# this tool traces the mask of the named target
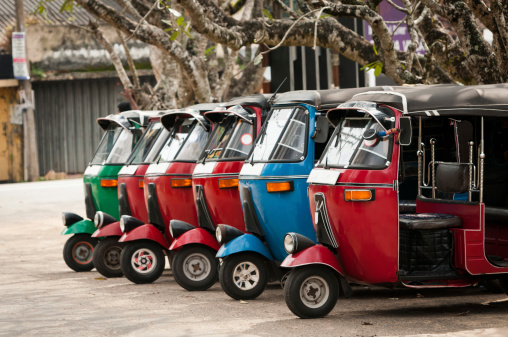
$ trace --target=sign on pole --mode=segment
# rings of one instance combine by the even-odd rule
[[[30,78],[27,64],[26,55],[26,47],[25,40],[26,42],[25,32],[12,32],[12,52],[13,62],[14,78],[22,80],[29,80]]]

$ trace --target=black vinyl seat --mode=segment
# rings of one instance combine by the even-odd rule
[[[399,218],[399,222],[400,226],[406,229],[413,230],[445,229],[452,228],[458,228],[462,227],[462,221],[460,217],[448,214],[430,213],[420,213],[418,214],[400,214]]]

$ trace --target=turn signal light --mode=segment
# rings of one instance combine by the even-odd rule
[[[139,180],[138,183],[139,188],[142,189],[144,188],[144,181],[143,180]]]
[[[370,190],[345,190],[344,195],[346,201],[368,201],[373,200],[373,192]]]
[[[267,192],[276,192],[293,191],[294,189],[293,182],[291,181],[287,181],[285,182],[269,182],[266,184]]]
[[[171,187],[176,188],[192,187],[192,179],[188,178],[184,178],[182,179],[171,179]]]
[[[222,179],[218,181],[219,188],[222,189],[233,188],[238,187],[239,183],[239,179]]]
[[[101,187],[117,187],[118,185],[118,181],[115,179],[102,179],[100,183]]]

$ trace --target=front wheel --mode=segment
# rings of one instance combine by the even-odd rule
[[[93,255],[94,249],[99,239],[93,238],[88,234],[75,234],[68,239],[65,244],[63,250],[63,256],[64,260],[68,267],[72,269],[77,272],[89,271],[94,268],[93,259]]]
[[[159,245],[150,241],[133,241],[125,246],[121,252],[120,259],[121,271],[131,282],[139,284],[151,283],[157,280],[161,275],[165,267],[165,257],[161,248]]]
[[[290,272],[284,287],[284,294],[286,303],[289,309],[296,315],[302,318],[317,318],[326,316],[334,307],[338,298],[339,286],[337,278],[331,270],[323,267],[312,266],[310,267],[300,267]]]
[[[120,257],[122,249],[125,244],[118,242],[118,237],[108,237],[100,242],[96,245],[93,255],[93,262],[96,269],[100,274],[108,278],[119,277],[123,275],[120,264]]]
[[[254,299],[261,295],[265,289],[268,282],[266,262],[260,256],[250,253],[231,255],[224,259],[220,267],[219,274],[219,278],[221,286],[225,293],[234,299],[241,300],[245,300]]]
[[[215,251],[208,247],[196,246],[187,246],[176,252],[173,259],[172,269],[175,280],[182,287],[190,291],[201,291],[206,290],[213,286],[217,280],[218,276],[217,267],[217,260],[215,257]]]

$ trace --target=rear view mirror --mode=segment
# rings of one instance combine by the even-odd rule
[[[312,137],[316,143],[324,143],[328,141],[328,137],[329,129],[330,126],[326,116],[318,116],[316,119],[315,133]]]
[[[400,117],[399,121],[400,131],[400,136],[399,141],[400,145],[405,146],[406,146],[410,145],[412,137],[412,128],[411,117]]]

